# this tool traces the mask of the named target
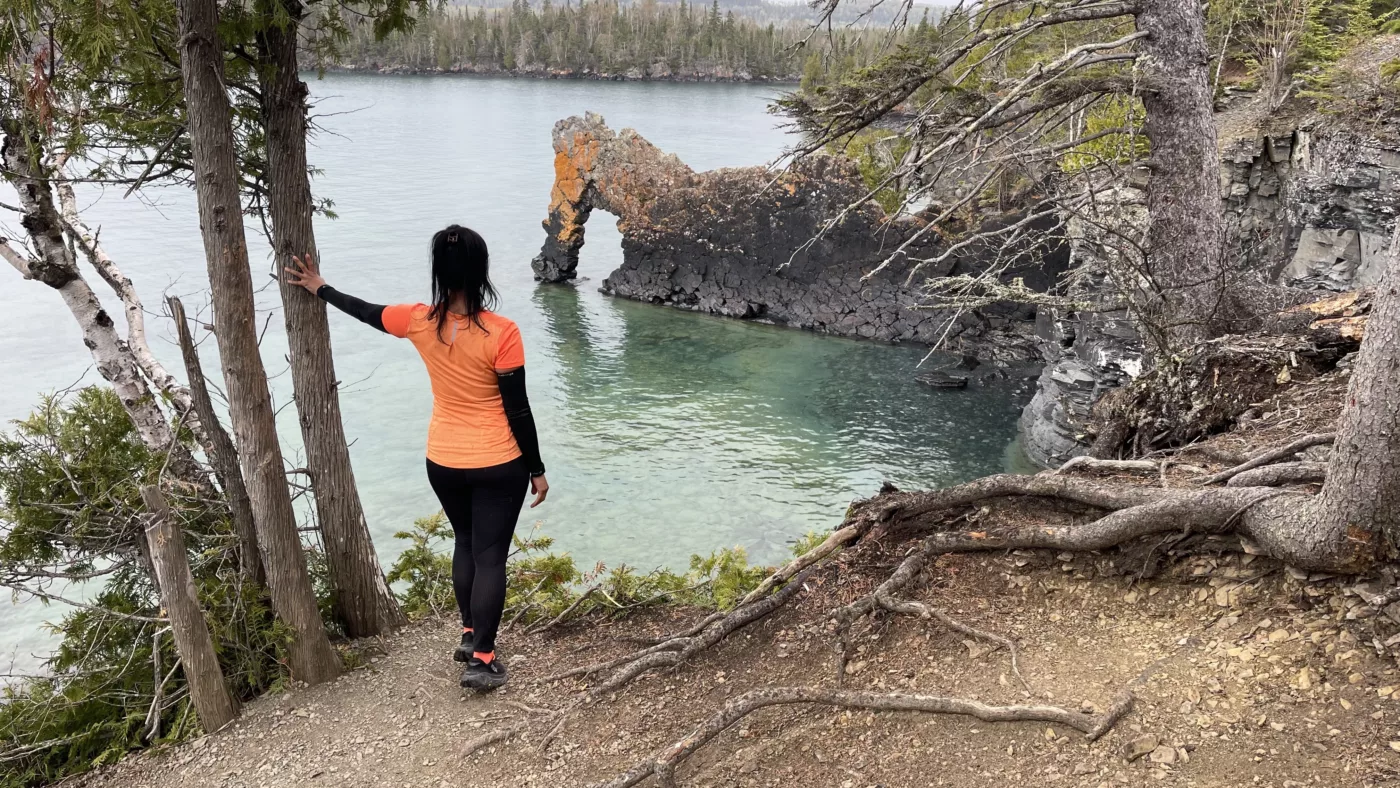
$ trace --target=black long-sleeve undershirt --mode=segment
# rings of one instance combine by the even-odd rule
[[[497,373],[497,379],[507,420],[531,476],[539,476],[545,474],[545,467],[541,458],[538,437],[526,391],[524,366],[517,369]]]
[[[541,458],[537,431],[526,392],[525,379],[525,369],[521,368],[497,373],[497,380],[508,424],[522,453],[522,458],[532,476],[544,475],[546,469]],[[345,313],[370,326],[387,333],[382,318],[386,306],[367,302],[339,291],[325,283],[316,291],[318,297]]]
[[[324,284],[315,292],[318,297],[345,313],[383,332],[387,333],[382,320],[382,315],[386,305],[371,304],[353,296],[340,292],[328,284]]]

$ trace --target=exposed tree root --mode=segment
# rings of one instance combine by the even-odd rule
[[[1303,569],[1355,573],[1372,565],[1379,554],[1375,535],[1328,515],[1320,506],[1322,499],[1300,491],[1261,487],[1238,487],[1197,490],[1166,489],[1096,482],[1048,474],[1027,477],[991,476],[951,488],[927,492],[882,494],[859,505],[884,519],[876,529],[939,530],[933,537],[937,552],[965,552],[1022,548],[1076,551],[1104,550],[1144,536],[1161,533],[1206,534],[1236,533],[1251,538],[1268,555]],[[1009,496],[1032,496],[1072,501],[1108,511],[1103,517],[1083,525],[993,524],[980,531],[947,530],[947,511],[989,499]],[[866,511],[854,516],[871,516]]]
[[[926,619],[932,618],[951,630],[975,638],[991,642],[1007,650],[1009,654],[1013,674],[1026,690],[1031,690],[1019,667],[1019,651],[1013,640],[996,634],[975,628],[956,620],[942,611],[920,602],[896,599],[891,597],[881,596],[876,599],[886,609],[894,613],[914,616]]]
[[[1317,483],[1325,481],[1327,468],[1325,463],[1305,462],[1285,462],[1260,467],[1242,472],[1227,481],[1226,487],[1274,487],[1292,484]]]
[[[989,642],[1008,651],[1013,672],[1019,682],[1029,691],[1029,686],[1019,668],[1019,651],[1014,642],[1007,638],[972,627],[929,605],[900,597],[899,593],[905,589],[921,574],[929,559],[936,556],[938,551],[933,540],[926,540],[908,555],[888,578],[869,595],[835,611],[832,616],[838,620],[838,652],[834,677],[838,686],[843,684],[850,655],[850,629],[856,620],[880,608],[896,614],[935,620],[952,630],[968,636]]]
[[[1014,641],[964,624],[932,606],[907,598],[906,592],[935,557],[949,553],[1027,548],[1078,551],[1106,550],[1149,536],[1237,534],[1250,540],[1266,554],[1301,568],[1355,573],[1373,564],[1379,551],[1367,535],[1326,514],[1319,504],[1323,497],[1259,484],[1264,480],[1315,469],[1298,462],[1272,469],[1264,466],[1334,439],[1329,434],[1306,436],[1210,478],[1217,481],[1244,477],[1227,488],[1182,490],[1087,480],[1060,473],[992,476],[941,490],[906,493],[890,488],[852,507],[842,528],[820,546],[782,569],[729,613],[712,615],[688,630],[611,661],[573,670],[552,679],[614,671],[578,704],[617,690],[651,670],[679,665],[788,603],[822,562],[846,544],[891,533],[923,533],[923,539],[871,593],[835,611],[839,646],[835,688],[801,687],[761,689],[738,696],[692,734],[598,788],[625,788],[654,775],[662,786],[674,786],[677,766],[739,719],[756,710],[774,705],[812,703],[860,709],[965,714],[987,721],[1034,720],[1068,725],[1096,739],[1131,709],[1131,693],[1126,689],[1107,712],[1097,717],[1049,706],[989,706],[973,700],[909,694],[879,694],[842,689],[849,653],[852,623],[878,611],[935,620],[952,630],[1008,649],[1016,678],[1025,686]],[[1048,523],[1038,518],[1011,521],[986,517],[971,530],[960,515],[973,505],[1007,497],[1069,502],[1103,512],[1096,520],[1069,525]],[[1128,470],[1160,470],[1162,464],[1085,463],[1078,465]],[[562,711],[546,741],[552,740],[568,714]]]
[[[459,759],[465,760],[486,747],[509,740],[522,734],[528,727],[530,721],[518,721],[514,724],[494,728],[464,743],[458,752]],[[517,709],[528,715],[546,717],[548,722],[558,720],[561,726],[566,712],[545,708],[534,707],[518,701],[505,700],[501,703]],[[556,732],[559,726],[555,726]]]
[[[971,700],[951,697],[900,693],[885,694],[860,691],[811,687],[776,687],[751,691],[732,699],[716,714],[685,737],[655,755],[644,760],[613,780],[597,784],[593,788],[630,788],[653,774],[663,788],[673,788],[677,785],[675,771],[682,762],[748,714],[767,707],[791,704],[819,704],[854,709],[964,715],[986,722],[1034,721],[1062,725],[1079,731],[1092,741],[1106,733],[1131,707],[1131,694],[1122,694],[1105,714],[1094,716],[1057,707],[1029,705],[994,706]]]
[[[1086,455],[1071,458],[1052,473],[1059,474],[1064,474],[1076,469],[1118,471],[1136,471],[1157,472],[1161,463],[1151,460],[1124,460],[1102,459]]]
[[[644,648],[627,654],[609,661],[582,666],[545,677],[541,680],[548,683],[565,679],[589,675],[607,670],[611,670],[634,661],[644,656],[659,652],[679,648],[677,644],[691,635],[681,634],[668,639],[662,640]]]
[[[547,631],[561,624],[601,588],[601,583],[594,583],[567,608],[554,618],[546,623],[541,624],[527,631],[527,635]]]
[[[1291,458],[1299,452],[1316,445],[1330,445],[1336,439],[1336,433],[1330,432],[1305,435],[1282,446],[1259,453],[1242,463],[1201,480],[1201,485],[1209,485],[1227,481],[1243,472]]]
[[[526,727],[526,723],[520,723],[515,725],[497,728],[473,738],[464,744],[460,750],[458,755],[460,759],[465,760],[477,752],[491,745],[506,741],[520,734]]]
[[[685,631],[661,638],[636,651],[609,661],[579,667],[544,678],[549,682],[612,670],[617,672],[591,692],[595,696],[617,689],[651,669],[678,665],[700,651],[709,648],[737,630],[764,617],[786,603],[800,588],[815,567],[847,545],[859,539],[871,530],[877,518],[848,518],[848,523],[835,531],[820,544],[777,570],[746,596],[729,613],[713,613]],[[772,589],[786,582],[775,594]]]
[[[834,531],[820,544],[804,553],[768,577],[757,587],[744,597],[736,607],[741,607],[754,602],[768,595],[776,586],[812,566],[823,561],[847,545],[857,540],[870,529],[867,525],[858,521],[846,525]]]
[[[843,683],[850,654],[850,630],[855,621],[873,612],[878,605],[880,596],[891,598],[909,585],[922,570],[930,553],[926,542],[906,557],[894,571],[871,593],[832,613],[837,622],[837,658],[835,668],[835,680],[838,686]]]
[[[688,660],[696,654],[709,649],[734,632],[768,615],[788,602],[817,568],[818,564],[811,564],[775,593],[763,599],[738,607],[694,636],[676,638],[634,653],[629,662],[623,662],[613,675],[590,691],[590,695],[595,697],[615,691],[653,669],[676,666]]]

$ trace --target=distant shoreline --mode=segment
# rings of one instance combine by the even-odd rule
[[[466,76],[593,81],[652,82],[686,83],[783,84],[797,85],[801,78],[795,75],[784,77],[754,76],[741,72],[736,74],[686,73],[646,74],[637,69],[619,73],[607,72],[540,69],[505,69],[460,65],[446,69],[393,65],[330,64],[319,67],[325,73],[357,73],[364,74]]]

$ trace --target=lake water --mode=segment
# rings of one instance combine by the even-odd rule
[[[489,240],[502,313],[519,322],[526,345],[532,400],[552,487],[549,503],[522,516],[523,528],[536,522],[587,567],[596,561],[645,567],[683,564],[690,554],[741,544],[755,561],[780,561],[796,536],[837,525],[851,500],[869,495],[886,479],[908,486],[938,486],[1001,470],[1009,464],[1018,405],[1010,389],[929,390],[912,379],[924,350],[814,335],[603,297],[595,287],[621,260],[620,235],[605,213],[595,212],[579,271],[590,280],[576,287],[536,285],[528,264],[540,246],[552,177],[551,127],[557,119],[587,111],[600,112],[614,129],[630,126],[697,169],[762,164],[777,157],[787,140],[766,108],[775,86],[619,83],[412,76],[332,75],[311,84],[322,129],[311,151],[316,193],[333,199],[338,218],[317,223],[324,274],[341,290],[380,304],[424,300],[428,297],[427,246],[430,233],[454,221],[475,227]],[[332,334],[355,470],[377,546],[386,566],[401,549],[391,534],[438,508],[423,471],[423,447],[432,402],[425,374],[412,346],[333,313]],[[83,194],[85,214],[152,309],[166,290],[207,313],[207,286],[193,193],[172,187],[123,201],[120,189]],[[0,420],[24,416],[41,393],[96,379],[76,326],[55,292],[0,270]],[[266,288],[258,298],[269,320],[264,346],[289,462],[297,462],[299,442],[276,292]],[[49,642],[39,623],[61,611],[30,604],[0,607],[1,658],[32,667]],[[154,350],[175,370],[182,369],[167,320],[150,318]],[[268,282],[266,243],[250,236],[256,282]],[[217,369],[212,340],[206,344],[206,369]]]

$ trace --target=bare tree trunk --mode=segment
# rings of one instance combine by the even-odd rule
[[[1140,4],[1136,17],[1137,29],[1149,34],[1143,45],[1146,78],[1142,98],[1146,112],[1145,132],[1151,143],[1151,179],[1148,191],[1147,270],[1157,294],[1157,303],[1140,306],[1139,320],[1147,326],[1149,351],[1154,354],[1193,344],[1210,336],[1220,322],[1224,287],[1224,223],[1220,205],[1219,163],[1203,9],[1199,0],[1150,0]]]
[[[111,383],[143,443],[155,453],[169,453],[169,466],[174,478],[197,487],[208,487],[209,480],[184,444],[180,442],[142,374],[130,347],[119,337],[114,322],[79,271],[71,249],[65,244],[61,220],[53,202],[52,184],[35,159],[33,141],[24,134],[17,121],[3,122],[4,142],[0,150],[5,178],[15,186],[23,215],[21,221],[39,258],[29,261],[22,253],[0,239],[0,253],[24,278],[37,280],[58,291],[81,328],[84,340],[102,377]]]
[[[157,577],[163,606],[169,618],[172,632],[199,720],[207,732],[216,731],[235,719],[239,712],[239,704],[228,691],[203,612],[199,604],[188,562],[185,540],[158,488],[153,485],[143,485],[140,492],[151,517],[146,536]]]
[[[239,177],[229,104],[224,85],[216,0],[178,0],[182,73],[198,201],[215,313],[216,334],[229,398],[230,412],[258,534],[258,540],[275,613],[295,632],[288,657],[293,677],[313,685],[334,678],[341,669],[321,622],[301,544],[286,480],[266,375],[259,352],[252,287],[240,199]]]
[[[1392,236],[1386,268],[1377,289],[1365,336],[1355,362],[1325,484],[1319,497],[1317,518],[1331,531],[1345,533],[1348,541],[1358,552],[1368,548],[1393,554],[1400,545],[1400,400],[1395,387],[1400,378],[1400,225]]]
[[[283,282],[280,287],[290,351],[290,363],[296,403],[320,527],[335,592],[334,610],[349,637],[385,635],[407,622],[386,582],[375,550],[358,493],[342,419],[325,304],[304,290]],[[293,19],[283,28],[272,23],[260,34],[263,119],[266,135],[268,196],[277,271],[289,266],[292,254],[316,256],[312,200],[307,162],[306,86],[297,74],[297,27],[301,11],[297,3],[286,9]]]
[[[259,552],[255,521],[244,478],[238,464],[238,455],[232,440],[219,421],[209,394],[201,363],[188,324],[183,306],[178,298],[171,297],[168,302],[174,320],[190,387],[193,408],[206,427],[209,444],[206,448],[209,460],[229,506],[233,525],[240,546],[239,557],[241,571],[257,586],[266,586],[266,577]]]

